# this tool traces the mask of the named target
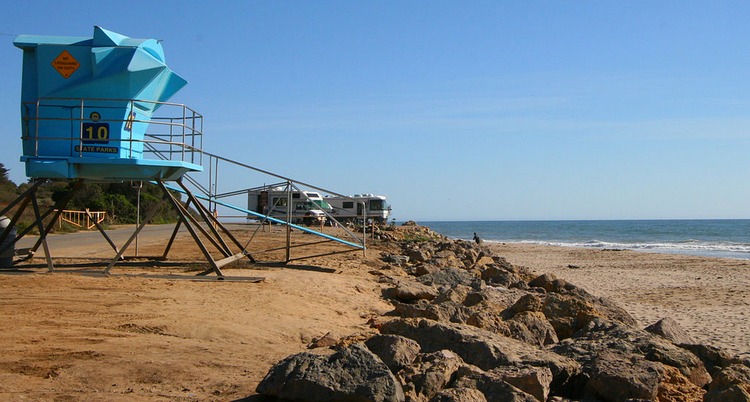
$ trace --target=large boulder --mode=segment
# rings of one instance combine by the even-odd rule
[[[468,269],[473,265],[473,261],[467,260],[462,259],[463,255],[458,255],[452,250],[448,249],[444,249],[435,253],[431,259],[431,263],[441,267],[452,267]]]
[[[381,253],[381,260],[387,263],[399,266],[404,266],[409,262],[409,257],[404,255],[395,254],[387,253]]]
[[[679,344],[680,347],[689,351],[699,358],[704,364],[709,373],[712,377],[720,370],[738,362],[738,360],[732,357],[729,353],[722,349],[710,345],[700,344]]]
[[[388,299],[393,299],[405,303],[409,303],[421,300],[432,300],[437,297],[439,293],[438,289],[432,286],[425,285],[421,283],[412,281],[405,281],[397,283],[394,287],[385,289],[383,292],[383,296]]]
[[[485,285],[483,281],[476,275],[470,271],[450,267],[446,267],[428,274],[418,277],[417,280],[421,283],[430,286],[444,286],[450,288],[460,284],[461,285],[467,286],[475,290],[481,290]]]
[[[407,400],[415,402],[418,401],[427,401],[434,397],[449,384],[453,381],[456,371],[465,364],[461,358],[453,352],[446,350],[425,354],[420,354],[412,365],[399,372],[398,375],[404,385],[404,392]]]
[[[546,399],[540,399],[512,385],[505,380],[506,377],[501,373],[493,371],[484,371],[475,367],[467,366],[463,366],[457,371],[456,376],[453,386],[459,388],[469,388],[479,390],[484,396],[487,401],[520,402],[544,402]]]
[[[490,285],[507,287],[518,286],[516,284],[528,282],[533,278],[532,274],[526,269],[522,267],[518,267],[511,264],[501,257],[492,257],[493,262],[481,266],[484,268],[481,272],[482,279]]]
[[[632,327],[636,326],[636,321],[624,310],[604,299],[596,298],[592,296],[583,297],[579,294],[561,293],[547,293],[543,298],[543,313],[554,328],[559,339],[565,339],[571,337],[577,332],[588,327],[591,322],[600,319],[619,322]]]
[[[525,366],[548,367],[553,375],[553,386],[562,386],[572,377],[578,374],[581,366],[573,360],[547,350],[541,349],[517,340],[477,328],[465,325],[437,322],[424,319],[396,319],[383,324],[380,328],[381,333],[399,335],[416,340],[420,345],[422,352],[427,353],[447,349],[459,355],[465,362],[476,366],[484,370],[489,370],[502,366]]]
[[[508,308],[507,313],[510,316],[525,312],[543,312],[544,304],[541,298],[537,294],[528,293],[519,298],[512,306]]]
[[[423,263],[429,261],[431,256],[429,251],[424,249],[416,248],[411,249],[407,250],[407,255],[409,262],[414,263]]]
[[[401,317],[408,318],[428,318],[432,320],[450,322],[463,323],[471,316],[471,309],[460,304],[451,301],[440,303],[432,303],[422,300],[418,302],[410,304],[393,302],[395,314]]]
[[[466,322],[466,324],[508,337],[536,346],[542,346],[559,342],[555,330],[542,313],[524,312],[517,314],[507,320],[505,314],[495,311],[479,311],[469,316]]]
[[[585,396],[600,399],[606,401],[622,401],[630,399],[655,400],[663,373],[662,364],[648,361],[637,355],[627,355],[606,351],[602,351],[591,363],[588,369],[589,379],[586,385]]]
[[[479,390],[472,388],[449,388],[441,391],[428,402],[487,402],[487,400]]]
[[[467,297],[469,293],[478,293],[471,288],[465,285],[457,284],[449,287],[445,286],[441,287],[441,292],[434,300],[435,303],[454,302],[459,304],[463,304]]]
[[[288,400],[309,401],[359,401],[400,402],[405,400],[402,387],[385,364],[362,344],[353,344],[340,350],[330,356],[322,356],[306,352],[290,356],[273,366],[256,389],[259,394]]]
[[[420,351],[420,347],[418,343],[411,339],[396,335],[386,335],[378,334],[365,341],[367,348],[378,356],[389,368],[392,372],[396,372],[413,363]]]
[[[669,317],[665,317],[645,328],[646,331],[660,336],[671,341],[673,343],[678,345],[681,344],[693,344],[694,342],[687,332],[681,327],[677,321]]]
[[[688,380],[677,368],[666,365],[662,365],[663,373],[660,383],[657,397],[658,401],[666,401],[702,402],[705,392],[703,388],[699,387]]]
[[[696,356],[664,339],[639,329],[627,326],[621,323],[596,320],[587,328],[576,333],[574,337],[563,340],[552,346],[550,350],[573,359],[583,364],[584,378],[591,378],[600,366],[597,361],[602,354],[606,352],[617,354],[625,359],[637,360],[642,358],[648,361],[660,363],[677,368],[688,380],[699,387],[703,387],[711,381],[711,377],[700,360]]]
[[[559,339],[565,339],[578,329],[585,327],[593,318],[599,317],[607,320],[620,322],[629,326],[637,326],[636,320],[623,309],[607,299],[594,296],[583,289],[557,278],[550,274],[542,274],[527,284],[533,289],[540,289],[546,292],[544,303],[544,313],[556,329],[559,327],[558,335]]]
[[[510,323],[517,323],[521,325],[526,329],[525,334],[528,334],[524,340],[511,335],[513,337],[531,344],[541,346],[552,344],[559,342],[556,332],[551,324],[543,313],[535,312],[524,312],[516,314],[507,321]]]
[[[549,368],[545,367],[521,366],[522,367],[504,366],[491,370],[490,374],[502,379],[505,382],[533,396],[538,400],[543,402],[546,401],[550,393],[550,388],[552,380],[552,374]]]
[[[705,395],[704,400],[706,402],[750,402],[750,391],[738,385],[733,385],[729,387],[721,390],[710,391]]]
[[[708,392],[705,397],[705,402],[750,402],[750,368],[744,365],[734,364],[717,372],[713,380],[708,387]]]
[[[550,293],[544,297],[544,303],[543,312],[547,319],[553,327],[559,339],[564,339],[572,337],[576,332],[587,327],[594,320],[603,315],[593,305],[575,296]]]

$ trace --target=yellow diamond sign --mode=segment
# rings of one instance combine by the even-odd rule
[[[54,59],[51,64],[64,78],[68,78],[79,68],[80,64],[67,50],[63,50],[63,52]]]

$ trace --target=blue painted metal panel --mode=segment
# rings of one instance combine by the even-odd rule
[[[134,39],[95,26],[92,38],[79,37],[18,35],[13,43],[23,50],[22,115],[23,151],[22,161],[27,162],[27,175],[31,177],[106,179],[96,174],[95,163],[100,160],[110,179],[126,180],[156,178],[173,175],[173,171],[200,171],[203,167],[192,163],[156,160],[146,163],[133,163],[144,157],[144,139],[149,122],[160,103],[166,101],[188,82],[170,70],[165,63],[163,48],[158,41],[151,39]],[[160,163],[171,172],[159,172],[154,170]],[[115,170],[118,163],[123,165],[122,174],[118,176]],[[70,165],[86,165],[62,167],[66,163]]]

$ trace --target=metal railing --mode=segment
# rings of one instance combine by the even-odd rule
[[[74,157],[83,158],[88,146],[100,144],[115,145],[107,152],[116,153],[122,158],[141,159],[147,154],[160,154],[151,159],[164,159],[202,165],[203,159],[203,116],[194,110],[182,104],[131,99],[91,98],[41,98],[35,102],[22,102],[22,139],[24,143],[24,156],[45,157]],[[87,132],[92,123],[109,123],[122,128],[117,135]],[[105,118],[96,119],[104,112],[112,109],[120,109],[119,113],[126,117],[121,119]],[[45,154],[48,150],[44,145],[53,142],[67,142],[72,145],[68,147],[54,145],[53,154]],[[145,127],[144,135],[135,132]],[[151,116],[147,118],[137,117],[145,115]],[[122,150],[126,150],[126,155],[122,155]],[[40,155],[40,148],[45,149]]]
[[[23,104],[23,136],[25,156],[81,158],[89,157],[85,146],[101,139],[86,131],[95,122],[110,123],[115,135],[106,137],[109,146],[118,147],[118,157],[137,159],[145,157],[149,159],[187,162],[207,167],[206,172],[195,171],[181,177],[199,192],[195,195],[208,202],[208,209],[213,213],[218,213],[217,209],[240,212],[241,221],[245,223],[256,212],[247,210],[247,189],[233,190],[245,183],[260,183],[280,180],[287,185],[289,190],[304,193],[303,188],[315,190],[325,194],[346,197],[336,192],[296,180],[231,159],[203,151],[203,116],[183,104],[125,99],[77,98],[44,98],[34,102]],[[325,210],[326,219],[336,224],[336,233],[341,233],[343,238],[336,237],[299,226],[294,225],[290,217],[286,221],[263,215],[253,217],[260,223],[272,222],[287,225],[287,261],[291,260],[290,230],[313,234],[347,245],[353,251],[366,249],[366,232],[358,234],[338,222]],[[47,142],[68,142],[69,146],[47,145]],[[231,196],[239,196],[238,202],[226,203],[226,199]],[[220,190],[219,177],[231,188]],[[110,111],[116,107],[119,118],[112,118]],[[95,111],[102,115],[98,121],[92,118]],[[49,149],[59,154],[48,155]],[[50,126],[61,130],[49,130]]]

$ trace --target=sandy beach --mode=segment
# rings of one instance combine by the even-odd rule
[[[379,260],[382,244],[373,243],[365,256],[360,252],[318,257],[284,267],[255,265],[243,262],[225,272],[228,276],[266,278],[261,282],[200,282],[187,279],[164,279],[146,276],[157,273],[194,274],[198,252],[185,235],[180,235],[174,258],[182,262],[156,268],[120,267],[110,276],[89,276],[65,265],[75,261],[76,251],[59,250],[59,272],[47,274],[39,258],[20,273],[0,273],[0,324],[2,328],[0,366],[0,397],[4,400],[242,400],[256,400],[255,387],[275,361],[306,349],[310,343],[327,334],[335,338],[360,335],[374,331],[367,322],[392,309],[381,297],[380,269],[385,265]],[[745,291],[750,279],[750,263],[743,261],[629,252],[561,248],[498,243],[492,247],[514,264],[526,266],[539,273],[549,272],[621,305],[645,326],[666,315],[675,319],[698,341],[748,356],[750,341],[747,318],[750,295]],[[260,242],[284,236],[281,230],[261,236]],[[159,244],[143,244],[143,252],[159,252]]]
[[[698,342],[720,347],[734,354],[750,357],[750,261],[744,260],[712,258],[694,256],[627,251],[560,247],[524,244],[495,244],[491,247],[500,255],[504,256],[513,264],[525,266],[538,273],[549,273],[582,287],[594,295],[609,298],[629,312],[644,327],[664,317],[672,317]]]

